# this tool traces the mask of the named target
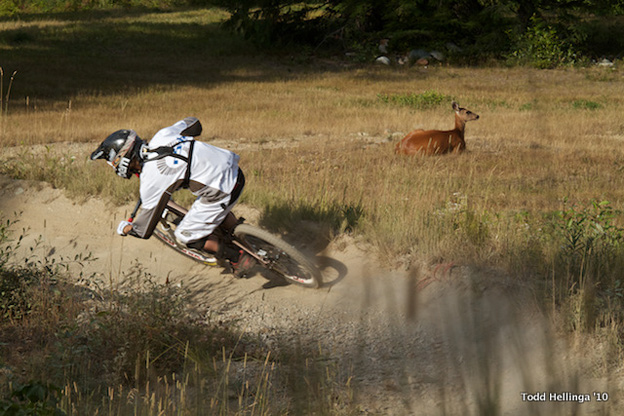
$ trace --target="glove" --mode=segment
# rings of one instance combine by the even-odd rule
[[[124,228],[129,225],[131,225],[131,223],[125,220],[120,222],[117,229],[117,233],[122,236],[126,236],[128,234],[124,233]]]

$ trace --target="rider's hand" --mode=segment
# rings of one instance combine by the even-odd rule
[[[117,229],[117,233],[122,236],[126,236],[128,234],[124,231],[127,226],[130,226],[130,230],[132,224],[129,222],[124,220],[120,222]]]

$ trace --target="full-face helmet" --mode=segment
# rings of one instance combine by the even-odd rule
[[[130,168],[131,162],[136,159],[140,161],[140,152],[145,143],[139,137],[134,130],[128,130],[124,129],[115,132],[108,136],[90,156],[91,160],[101,159],[105,159],[110,166],[113,167],[118,175],[129,180],[133,173],[139,173]]]

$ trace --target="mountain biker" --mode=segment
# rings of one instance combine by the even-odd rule
[[[231,211],[244,188],[245,180],[242,170],[238,167],[239,155],[194,139],[201,134],[202,126],[196,117],[188,117],[158,131],[148,144],[142,140],[134,130],[118,130],[108,136],[90,156],[90,160],[103,159],[123,178],[128,179],[135,173],[140,179],[141,210],[133,222],[121,221],[116,232],[122,236],[129,235],[144,239],[151,236],[173,192],[182,188],[188,188],[197,198],[175,230],[175,236],[178,242],[193,250],[202,250],[230,262],[237,276],[243,276],[255,263],[252,257],[240,250],[220,243],[218,238],[212,234],[219,225],[230,231],[237,223],[237,219]]]

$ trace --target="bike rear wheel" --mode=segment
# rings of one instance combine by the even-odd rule
[[[322,282],[320,272],[307,257],[298,250],[278,237],[264,230],[248,224],[238,224],[233,233],[236,238],[246,245],[255,256],[261,260],[263,266],[295,284],[310,288],[318,288]]]

